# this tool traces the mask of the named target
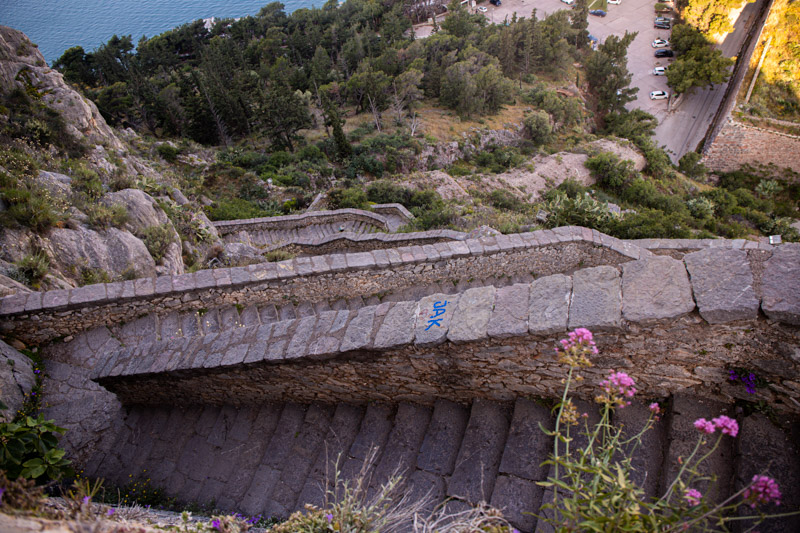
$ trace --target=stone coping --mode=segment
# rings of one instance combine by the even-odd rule
[[[767,243],[743,239],[631,239],[624,241],[648,250],[699,250],[707,248],[728,248],[740,250],[752,250],[771,251],[776,247]]]
[[[620,267],[600,266],[575,271],[571,276],[559,274],[540,278],[531,283],[510,285],[499,289],[492,286],[473,288],[457,294],[436,294],[414,301],[384,303],[355,310],[328,311],[315,315],[257,326],[236,328],[195,338],[179,338],[123,348],[100,358],[92,370],[92,379],[115,392],[116,383],[170,372],[179,377],[191,377],[215,370],[252,365],[317,362],[355,355],[368,364],[383,356],[374,352],[420,351],[446,344],[472,346],[488,342],[498,346],[517,346],[531,338],[557,335],[581,326],[608,335],[659,329],[699,310],[698,320],[713,325],[734,323],[739,328],[759,320],[759,309],[778,322],[800,325],[800,299],[794,302],[793,316],[774,312],[773,303],[756,299],[752,290],[742,298],[741,278],[718,274],[718,260],[732,261],[742,276],[745,258],[717,257],[704,251],[687,262],[659,255],[625,263]],[[708,278],[715,275],[725,279],[708,291]],[[781,271],[767,267],[765,285]]]
[[[381,213],[367,211],[355,209],[346,209],[310,212],[297,215],[291,215],[222,221],[212,222],[221,236],[245,230],[276,230],[303,227],[311,225],[354,220],[366,222],[376,226],[386,231],[392,231],[393,227],[386,215],[391,215],[403,217],[409,220],[414,217],[407,210],[398,208],[399,204],[379,204]]]
[[[244,267],[236,267],[202,270],[198,272],[89,285],[76,288],[17,294],[0,299],[0,317],[9,317],[43,311],[54,312],[86,308],[116,302],[146,301],[161,296],[181,296],[188,293],[213,289],[229,289],[272,280],[285,282],[300,277],[358,270],[391,269],[404,265],[435,262],[452,258],[488,255],[517,250],[535,248],[569,242],[586,242],[612,250],[631,260],[650,254],[638,247],[593,230],[575,226],[567,226],[550,230],[543,230],[521,234],[503,235],[423,246],[400,247],[389,251],[381,250],[292,259],[274,263],[261,263]]]
[[[467,234],[452,230],[432,230],[420,232],[404,233],[366,233],[344,232],[328,235],[321,238],[309,238],[303,237],[273,244],[264,248],[264,253],[280,249],[296,247],[307,248],[311,253],[315,249],[331,245],[335,243],[373,244],[377,248],[397,247],[448,241],[463,241],[467,239]]]

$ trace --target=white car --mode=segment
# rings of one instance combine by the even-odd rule
[[[617,5],[621,4],[621,0],[607,0],[607,4],[612,4]]]
[[[483,6],[480,6],[476,9],[479,9],[477,10],[483,13],[485,13],[489,10],[487,8]]]
[[[574,4],[574,0],[562,0],[560,1],[568,5],[572,5]]]
[[[661,75],[665,75],[665,72],[666,68],[664,67],[655,67],[653,71],[653,74],[657,76]]]
[[[670,44],[668,40],[662,39],[657,39],[652,42],[652,47],[655,48],[661,48],[666,47]]]
[[[652,100],[656,100],[667,99],[669,95],[668,94],[667,92],[663,91],[654,91],[650,93],[650,99]]]

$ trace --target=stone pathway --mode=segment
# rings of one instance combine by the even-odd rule
[[[553,428],[553,419],[547,407],[521,397],[511,404],[477,400],[469,407],[442,400],[431,406],[411,404],[326,405],[270,404],[251,406],[166,406],[157,408],[131,407],[113,445],[91,458],[89,475],[103,476],[119,485],[141,477],[185,501],[212,502],[222,510],[284,517],[308,503],[322,505],[325,500],[324,484],[337,474],[351,483],[367,463],[369,493],[373,493],[395,473],[403,475],[402,490],[415,499],[429,495],[436,504],[452,497],[452,510],[484,500],[504,510],[509,520],[522,531],[551,531],[532,514],[553,495],[536,484],[553,474],[551,467],[541,465],[552,451],[552,442],[539,427]],[[716,498],[722,499],[736,490],[755,473],[769,470],[784,487],[784,508],[798,507],[800,495],[789,489],[800,483],[800,454],[789,433],[769,422],[762,414],[740,417],[741,430],[738,439],[726,437],[708,463],[708,473],[718,476]],[[696,418],[735,414],[725,407],[693,396],[676,395],[666,416],[645,439],[634,455],[635,478],[651,496],[664,493],[669,479],[693,448],[699,433],[690,425]],[[646,421],[649,412],[643,404],[636,404],[617,413],[614,421],[635,432]],[[800,521],[785,519],[779,524],[763,527],[759,531],[796,531]],[[579,403],[579,409],[589,411],[591,420],[598,418],[589,403]],[[586,442],[578,436],[572,447]],[[768,455],[772,463],[761,462]]]

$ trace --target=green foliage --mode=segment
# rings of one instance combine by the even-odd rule
[[[615,154],[610,152],[604,152],[592,157],[585,162],[585,166],[590,170],[600,186],[605,189],[612,192],[618,193],[638,176],[632,161],[628,160],[620,161],[619,157]]]
[[[515,168],[525,162],[525,157],[522,156],[518,148],[511,147],[488,146],[483,150],[478,152],[472,156],[472,160],[477,166],[494,173],[501,173],[511,168]]]
[[[681,216],[675,213],[666,213],[658,209],[642,208],[635,213],[628,214],[623,218],[617,221],[610,227],[609,234],[621,239],[664,238],[689,238],[693,235]]]
[[[331,206],[336,209],[352,208],[355,209],[366,209],[368,205],[367,195],[363,189],[358,187],[351,187],[344,189],[334,189],[328,192],[328,201]]]
[[[702,87],[725,82],[730,76],[729,70],[733,63],[732,59],[722,56],[721,51],[713,47],[713,43],[707,40],[695,29],[687,25],[677,25],[672,29],[671,43],[678,56],[666,72],[668,85],[677,94],[688,92],[695,87]]]
[[[278,262],[288,260],[294,258],[296,254],[291,253],[284,250],[273,250],[264,254],[264,260],[268,262]]]
[[[567,97],[562,95],[543,84],[536,84],[533,88],[523,94],[523,101],[535,106],[549,115],[552,120],[553,130],[557,131],[562,128],[571,126],[581,123],[583,105],[578,98]]]
[[[58,480],[65,476],[71,475],[70,461],[65,458],[65,451],[58,448],[58,440],[55,434],[63,434],[66,429],[56,426],[52,420],[45,420],[42,414],[35,416],[24,416],[12,422],[0,423],[0,470],[5,471],[7,476],[13,479],[20,477],[27,479],[34,479],[38,483],[44,483],[51,480]]]
[[[41,95],[33,85],[32,79],[24,68],[17,77],[25,85],[27,89],[15,88],[6,93],[0,90],[0,109],[4,110],[1,114],[7,116],[0,127],[0,142],[6,144],[19,139],[27,141],[40,147],[45,148],[51,145],[72,157],[81,157],[85,152],[86,146],[68,131],[61,114],[47,106],[41,99]]]
[[[165,224],[150,226],[142,230],[140,236],[150,254],[156,263],[160,264],[167,252],[174,239],[172,226],[168,223]]]
[[[692,198],[687,202],[687,206],[692,216],[697,219],[704,220],[712,218],[714,216],[715,208],[713,201],[706,197]]]
[[[165,160],[171,163],[176,161],[180,151],[178,148],[168,143],[162,143],[157,146],[156,150],[159,155]]]
[[[607,234],[614,220],[614,215],[608,208],[607,204],[596,200],[587,194],[580,194],[574,197],[570,197],[565,193],[556,189],[547,194],[547,200],[542,207],[548,214],[545,225],[550,228],[568,225],[577,225],[596,229]]]
[[[632,79],[632,75],[627,68],[627,49],[638,33],[626,33],[622,38],[612,35],[591,55],[586,63],[586,74],[588,83],[597,97],[597,109],[603,115],[612,112],[620,113],[624,111],[625,104],[633,100],[639,88],[628,88]]]
[[[754,191],[763,198],[771,198],[784,189],[776,180],[760,180]]]
[[[550,122],[550,116],[544,111],[535,111],[525,116],[523,120],[523,124],[525,132],[529,139],[537,146],[547,143],[550,139],[552,132],[552,128]]]
[[[649,139],[655,133],[655,129],[658,123],[654,116],[640,109],[635,109],[629,112],[625,109],[607,114],[604,118],[605,126],[605,133],[634,141],[638,144]]]
[[[109,274],[105,270],[85,267],[80,269],[79,286],[89,285],[103,283],[110,283],[112,280]]]
[[[217,200],[213,206],[207,208],[207,215],[212,221],[223,220],[230,220],[256,218],[272,216],[272,214],[255,203],[241,198],[222,198]]]
[[[49,257],[43,251],[39,251],[25,256],[15,263],[15,270],[12,277],[30,287],[38,288],[40,283],[48,273],[50,265]]]
[[[740,8],[743,4],[745,0],[680,0],[681,14],[686,23],[692,26],[710,38],[716,34],[723,34],[733,30],[729,20],[729,14],[732,10]]]
[[[700,178],[706,175],[708,169],[700,163],[701,155],[697,152],[691,151],[693,152],[687,152],[679,161],[679,170],[690,178]]]
[[[104,229],[110,227],[114,227],[121,228],[129,221],[129,214],[125,206],[118,204],[107,206],[103,204],[88,204],[83,208],[89,219],[89,224],[96,229]]]
[[[494,207],[514,211],[521,211],[526,208],[526,204],[507,190],[499,189],[494,189],[489,195],[489,200]]]

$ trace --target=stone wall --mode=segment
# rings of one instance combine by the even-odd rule
[[[34,344],[70,336],[93,327],[129,322],[146,314],[164,315],[172,311],[199,310],[230,305],[281,303],[286,301],[313,302],[330,299],[380,295],[419,285],[522,274],[544,276],[560,272],[569,273],[579,268],[600,265],[616,265],[651,253],[593,230],[577,227],[563,227],[535,232],[365,252],[298,258],[277,263],[263,263],[245,267],[223,268],[179,275],[94,285],[72,289],[18,294],[0,299],[0,331]]]
[[[800,412],[800,271],[800,245],[783,245],[764,264],[760,295],[756,293],[753,274],[745,250],[714,248],[688,254],[682,261],[667,257],[648,257],[622,264],[577,270],[571,277],[560,274],[498,289],[492,286],[473,288],[459,294],[428,296],[418,301],[379,304],[354,311],[343,310],[255,327],[242,327],[196,338],[184,338],[121,348],[97,358],[92,377],[126,404],[153,404],[182,402],[247,404],[272,400],[312,402],[408,401],[431,404],[439,397],[466,403],[477,397],[507,401],[522,395],[556,397],[567,369],[552,349],[571,328],[586,327],[598,333],[599,354],[578,391],[590,395],[610,369],[623,369],[635,378],[640,392],[647,397],[663,397],[691,387],[699,394],[727,401],[746,396],[741,383],[729,382],[729,370],[742,367],[770,383],[756,395],[776,409]]]
[[[800,137],[756,127],[733,121],[729,118],[705,153],[702,162],[712,170],[721,172],[736,170],[745,164],[762,165],[773,164],[780,168],[789,168],[796,172],[800,172]]]
[[[397,223],[391,219],[395,218],[407,221],[414,217],[402,206],[398,204],[378,204],[376,212],[372,212],[355,209],[344,209],[333,211],[321,211],[292,215],[223,221],[215,221],[214,225],[221,236],[242,231],[275,230],[283,230],[321,224],[333,224],[351,221],[367,222],[385,231],[396,231]]]
[[[351,232],[331,235],[318,239],[300,239],[287,244],[278,244],[265,248],[265,251],[280,249],[298,255],[323,255],[337,253],[349,253],[403,247],[418,246],[453,241],[462,241],[466,239],[466,234],[451,230],[433,230],[422,232],[389,234],[385,233],[360,234]]]

